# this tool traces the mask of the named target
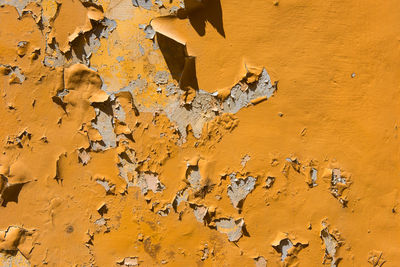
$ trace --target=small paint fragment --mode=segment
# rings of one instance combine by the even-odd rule
[[[17,45],[17,52],[18,56],[22,57],[25,56],[26,53],[29,45],[29,42],[25,41],[20,41]]]
[[[251,158],[247,153],[241,160],[241,164],[243,168],[245,167],[247,163]]]
[[[6,65],[0,64],[0,74],[4,75],[9,77],[9,84],[22,84],[25,80],[26,78],[23,73],[21,69],[17,66]]]
[[[83,148],[80,148],[78,151],[78,158],[80,163],[82,163],[82,165],[87,165],[91,158],[88,150]]]
[[[171,210],[172,206],[171,204],[167,204],[164,208],[161,209],[156,212],[157,214],[164,217],[169,215],[169,214]]]
[[[206,261],[204,260],[208,259],[210,253],[207,242],[204,246],[204,248],[200,251],[202,252],[201,261]]]
[[[137,237],[138,242],[139,241],[143,241],[144,237],[142,233],[139,233]]]
[[[382,267],[386,261],[383,257],[383,252],[381,251],[375,250],[371,250],[368,254],[368,262],[371,266],[376,267]]]
[[[271,188],[275,181],[275,177],[269,176],[268,176],[265,182],[265,186],[267,189]]]
[[[16,135],[9,135],[7,138],[6,143],[6,147],[15,147],[22,148],[26,146],[29,146],[29,141],[31,140],[32,136],[33,135],[26,130],[24,130],[22,131]]]

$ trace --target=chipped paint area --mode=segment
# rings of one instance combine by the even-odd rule
[[[399,64],[400,8],[396,0],[379,1],[289,0],[264,1],[205,0],[0,0],[0,114],[2,119],[0,165],[0,266],[333,266],[400,266],[399,178],[400,144],[398,140],[400,68]]]

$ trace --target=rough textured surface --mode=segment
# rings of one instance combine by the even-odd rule
[[[399,190],[400,144],[398,138],[400,104],[400,6],[398,1],[270,0],[0,0],[0,146],[0,266],[326,266],[400,266],[400,217]]]

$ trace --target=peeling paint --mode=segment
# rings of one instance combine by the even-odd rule
[[[0,112],[2,120],[0,166],[0,266],[319,266],[400,266],[398,254],[400,244],[398,163],[400,159],[398,136],[399,93],[398,24],[399,5],[396,0],[378,1],[319,1],[157,0],[0,0]]]
[[[233,206],[236,208],[241,209],[243,205],[243,203],[248,194],[249,194],[254,190],[255,186],[256,179],[255,178],[250,176],[245,178],[238,178],[237,179],[236,174],[231,174],[229,175],[231,183],[228,187],[227,192],[227,193],[231,201]]]

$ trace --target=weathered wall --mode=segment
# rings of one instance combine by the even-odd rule
[[[0,146],[0,266],[230,266],[400,266],[400,159],[398,133],[400,106],[400,7],[397,0],[378,1],[258,0],[119,0],[0,0]]]

